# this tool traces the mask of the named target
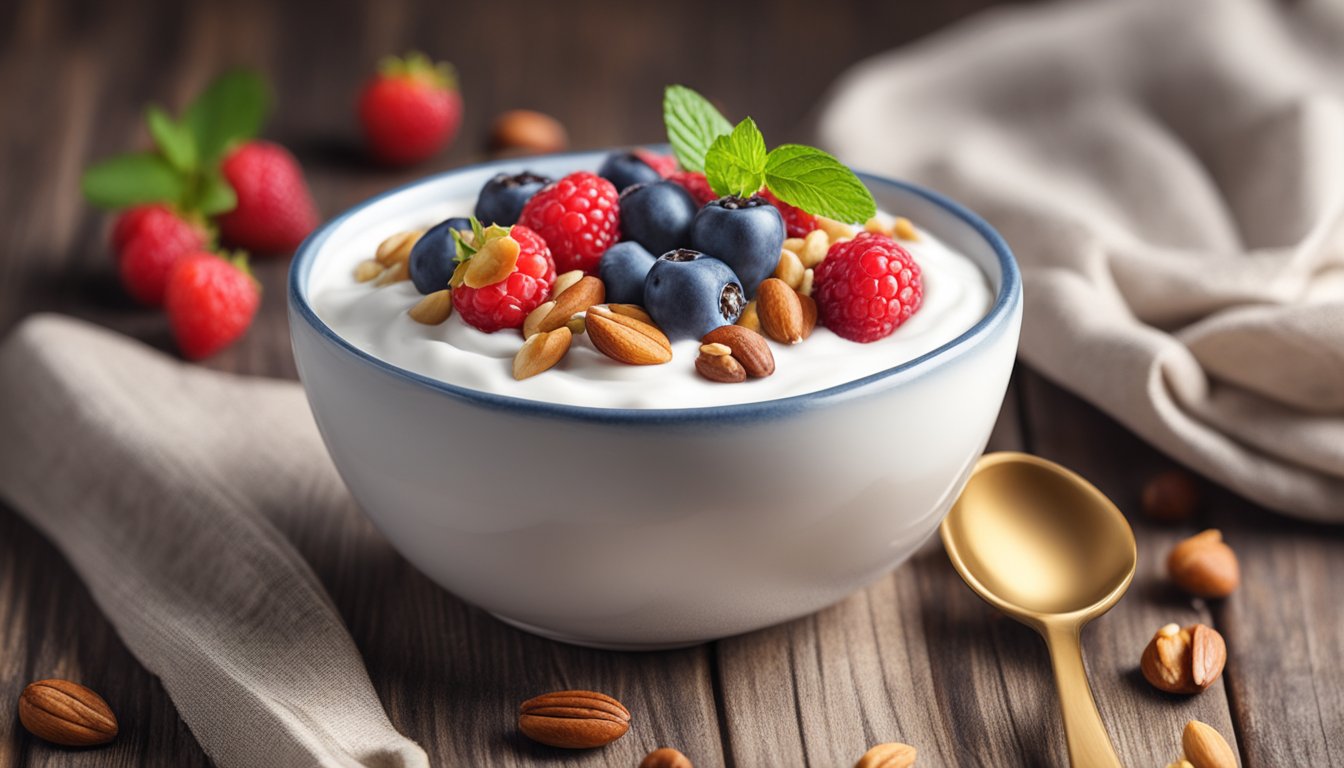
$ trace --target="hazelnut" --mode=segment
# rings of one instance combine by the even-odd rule
[[[691,762],[681,751],[668,747],[662,747],[651,752],[639,763],[639,768],[694,768]]]
[[[1171,693],[1191,694],[1201,692],[1211,686],[1221,674],[1226,661],[1226,648],[1224,640],[1217,631],[1203,624],[1196,624],[1183,628],[1173,623],[1159,629],[1142,654],[1140,669],[1146,680],[1156,688]]]
[[[1141,492],[1142,510],[1147,517],[1156,521],[1173,523],[1186,521],[1192,518],[1199,505],[1199,493],[1196,483],[1189,473],[1181,470],[1169,470],[1156,475],[1149,480]]]
[[[530,110],[509,110],[497,116],[491,128],[490,149],[497,153],[513,155],[544,154],[563,150],[569,145],[565,127],[556,119],[546,114]]]
[[[1195,596],[1207,598],[1223,598],[1234,592],[1239,584],[1239,565],[1235,553],[1222,539],[1221,531],[1210,529],[1179,542],[1168,555],[1167,566],[1170,577],[1177,586]]]

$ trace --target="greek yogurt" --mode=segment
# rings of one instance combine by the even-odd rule
[[[987,314],[992,304],[992,292],[984,274],[968,259],[927,232],[920,229],[918,241],[901,241],[922,269],[924,295],[921,308],[887,338],[865,344],[848,341],[819,326],[806,341],[792,346],[771,343],[777,366],[773,376],[730,385],[709,382],[693,370],[700,342],[686,339],[673,342],[673,360],[666,365],[627,366],[602,355],[584,334],[576,336],[568,355],[550,371],[518,382],[512,375],[512,361],[522,342],[517,330],[486,334],[454,318],[434,327],[415,322],[406,314],[422,297],[408,280],[381,287],[354,281],[354,266],[371,256],[380,238],[374,233],[350,240],[326,262],[313,283],[314,308],[319,317],[351,344],[395,366],[462,387],[537,401],[600,408],[655,409],[695,408],[772,400],[818,391],[869,376],[926,354],[961,335]],[[413,227],[424,227],[471,209],[475,200],[461,199],[438,210],[387,222],[381,237]]]

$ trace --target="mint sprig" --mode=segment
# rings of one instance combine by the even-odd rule
[[[688,170],[703,170],[711,188],[718,195],[750,196],[765,188],[784,202],[810,213],[849,223],[864,223],[876,213],[876,204],[870,192],[853,172],[831,155],[815,148],[794,144],[783,145],[767,152],[763,135],[750,117],[733,126],[704,98],[689,88],[674,85],[667,88],[664,97],[664,118],[670,142],[682,167]]]
[[[81,184],[86,198],[96,206],[113,209],[157,201],[171,204],[184,213],[197,213],[209,217],[234,209],[238,200],[219,170],[220,160],[236,145],[258,135],[269,108],[269,92],[263,79],[253,72],[235,71],[220,76],[176,119],[156,104],[146,109],[145,119],[155,147],[153,152],[118,155],[96,164],[85,171]]]

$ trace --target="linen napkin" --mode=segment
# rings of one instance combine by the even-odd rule
[[[938,37],[861,63],[839,81],[819,117],[820,140],[851,165],[925,183],[971,206],[1005,235],[1023,268],[1026,305],[1020,355],[1033,367],[1106,411],[1162,450],[1263,505],[1306,519],[1344,520],[1344,3],[1264,3],[1245,0],[1157,0],[1150,2],[1083,3],[990,13]]]
[[[281,531],[293,509],[342,509],[346,493],[324,450],[300,386],[293,383],[231,376],[180,363],[117,334],[58,316],[34,316],[14,331],[0,347],[0,493],[65,554],[133,654],[161,680],[185,722],[212,760],[221,767],[306,766],[405,768],[429,766],[424,750],[392,728],[344,624],[314,573]]]

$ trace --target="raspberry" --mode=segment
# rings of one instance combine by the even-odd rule
[[[767,199],[779,210],[785,222],[787,237],[793,238],[804,237],[812,231],[818,228],[818,222],[816,216],[784,202],[767,190],[760,192]]]
[[[244,333],[251,324],[260,302],[260,289],[248,270],[244,259],[227,260],[211,253],[197,252],[183,257],[174,268],[168,280],[165,302],[170,325],[175,339],[184,356],[194,360],[207,357],[230,345]]]
[[[823,261],[816,268],[813,298],[817,301],[819,321],[839,336],[857,342],[870,342],[888,336],[920,307],[922,300],[922,280],[919,266],[905,249],[887,236],[874,233],[862,233],[852,240],[832,245]]]
[[[491,333],[501,329],[520,327],[528,314],[546,300],[556,276],[556,267],[546,243],[538,234],[525,226],[517,225],[507,229],[493,227],[486,232],[487,236],[511,237],[519,243],[520,252],[515,271],[499,282],[476,289],[461,283],[452,289],[453,306],[463,321],[484,332]]]
[[[646,149],[636,149],[631,152],[640,160],[658,172],[662,178],[668,178],[677,171],[678,165],[676,158],[669,155],[659,154]]]
[[[688,191],[696,201],[697,205],[702,206],[717,198],[710,186],[704,173],[700,172],[678,171],[671,174],[668,179],[680,185]]]
[[[602,255],[619,238],[619,197],[615,185],[590,172],[575,172],[539,190],[525,205],[518,222],[543,237],[555,261],[555,268],[562,272],[580,269],[587,273],[594,273]]]

